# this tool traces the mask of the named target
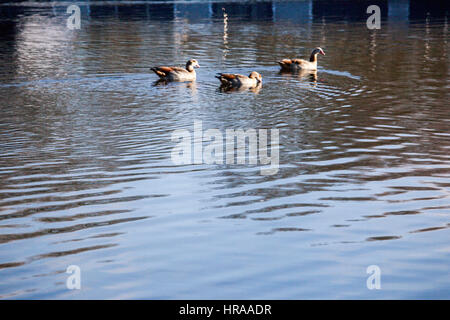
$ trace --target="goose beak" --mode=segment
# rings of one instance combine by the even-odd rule
[[[320,54],[325,56],[325,52],[322,50],[321,49]]]

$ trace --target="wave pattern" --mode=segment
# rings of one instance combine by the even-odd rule
[[[372,35],[357,24],[343,24],[338,22],[248,21],[233,13],[225,24],[221,15],[207,21],[190,17],[120,20],[120,16],[83,20],[83,28],[77,33],[69,32],[49,7],[28,7],[29,14],[18,17],[19,26],[12,39],[1,43],[0,92],[2,99],[0,129],[0,298],[9,298],[315,298],[425,298],[438,292],[440,297],[449,297],[449,280],[450,146],[448,98],[449,80],[447,27],[441,20],[430,26],[421,20],[410,26],[392,25]],[[259,128],[280,129],[280,168],[278,174],[264,177],[256,165],[174,165],[170,158],[174,145],[170,135],[179,128],[193,132],[194,120],[203,120],[203,129]],[[201,62],[196,84],[157,84],[149,66],[170,63],[182,64],[190,57]],[[317,74],[278,74],[277,59],[307,54],[318,43],[328,54],[320,59]],[[221,92],[214,76],[216,72],[248,73],[254,70],[263,74],[261,91]],[[382,296],[364,289],[367,265],[378,264],[387,276]],[[66,268],[73,264],[81,266],[83,290],[66,290]]]

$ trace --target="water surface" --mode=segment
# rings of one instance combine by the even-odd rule
[[[66,4],[3,4],[0,8],[0,298],[80,299],[187,299],[436,298],[450,298],[449,263],[450,149],[448,4],[399,1],[377,1],[382,10],[382,29],[373,31],[366,29],[366,2],[350,5],[337,1],[222,3],[216,2],[99,4],[81,5],[81,30],[69,30],[66,26]],[[193,130],[194,120],[202,120],[204,129],[268,128],[280,130],[280,172],[264,177],[254,165],[174,165],[170,157],[173,146],[170,134],[177,129]],[[196,83],[158,85],[149,67],[164,64],[183,64],[192,57],[201,63]],[[307,56],[314,46],[321,46],[328,55],[320,57],[317,75],[278,74],[277,59]],[[253,70],[263,74],[263,85],[259,91],[222,92],[214,75],[218,72],[248,73]],[[79,265],[82,275],[82,290],[66,289],[67,266]],[[382,273],[382,290],[367,290],[367,266],[378,265]]]

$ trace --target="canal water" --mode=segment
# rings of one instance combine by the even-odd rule
[[[450,298],[450,139],[448,2],[386,1],[215,2],[135,2],[81,3],[80,30],[67,28],[69,2],[51,3],[2,3],[0,14],[0,299],[311,299]],[[194,131],[194,121],[201,121],[204,130],[251,129],[279,130],[279,170],[274,174],[262,176],[259,164],[174,164],[171,155],[176,144],[171,138],[176,129]],[[160,84],[150,67],[157,65],[184,65],[188,59],[198,59],[197,82]],[[214,75],[219,72],[247,74],[257,70],[264,78],[260,89],[231,92],[221,90]],[[277,61],[284,58],[307,57],[319,45],[327,54],[319,57],[317,73],[280,74]],[[369,30],[366,25],[368,4],[378,5],[381,10],[381,30]],[[79,266],[81,289],[68,290],[66,269],[72,265]],[[369,290],[367,267],[374,265],[380,271],[381,289]]]

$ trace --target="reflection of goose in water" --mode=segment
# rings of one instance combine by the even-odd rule
[[[283,71],[287,71],[308,70],[316,70],[317,68],[317,56],[318,54],[325,55],[324,51],[319,47],[317,47],[311,53],[309,61],[301,59],[284,59],[278,62],[278,63]]]
[[[176,83],[176,86],[183,89],[190,89],[192,94],[194,94],[194,96],[197,92],[197,86],[196,82],[192,81],[193,82],[186,82]],[[164,86],[171,85],[171,84],[175,85],[173,82],[165,80],[166,79],[160,79],[156,81],[153,84],[154,87],[160,86]]]
[[[315,70],[306,70],[290,71],[286,71],[280,70],[279,74],[287,78],[293,78],[310,81],[310,82],[317,83],[318,78],[317,75],[317,71]]]
[[[226,57],[229,50],[228,45],[228,16],[225,10],[225,8],[222,8],[223,14],[223,22],[224,26],[223,31],[223,47],[224,45],[223,54],[223,60],[226,60]]]
[[[167,66],[152,67],[151,70],[157,74],[160,78],[166,81],[196,81],[196,73],[194,68],[198,68],[200,67],[196,59],[190,59],[186,64],[185,69],[180,67],[165,67]]]

